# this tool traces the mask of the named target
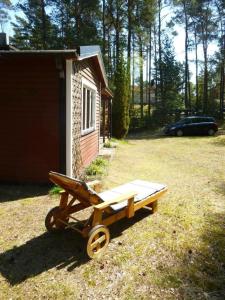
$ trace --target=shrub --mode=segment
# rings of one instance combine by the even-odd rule
[[[57,195],[62,191],[64,190],[60,187],[56,185],[52,187],[49,192],[50,195]]]
[[[108,161],[100,157],[98,157],[87,167],[85,171],[86,175],[91,176],[104,175],[105,173],[105,169],[108,164]]]
[[[112,148],[112,143],[109,141],[108,141],[104,143],[104,147],[107,148]]]

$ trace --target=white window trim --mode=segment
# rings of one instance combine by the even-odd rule
[[[81,93],[82,97],[81,102],[82,100],[81,108],[82,106],[81,124],[81,135],[85,135],[96,130],[96,101],[97,89],[96,85],[95,85],[91,82],[86,79],[87,78],[82,78],[82,91]],[[86,88],[90,90],[94,93],[94,126],[87,129],[83,129],[83,96],[83,88]]]
[[[73,108],[72,97],[72,69],[72,60],[66,60],[66,175],[71,177],[73,175],[72,172],[72,165],[73,161],[72,157],[72,112]]]

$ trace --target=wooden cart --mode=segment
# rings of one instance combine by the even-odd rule
[[[52,208],[48,213],[45,220],[46,227],[49,232],[56,231],[61,229],[70,228],[78,232],[85,238],[87,238],[87,253],[90,258],[98,257],[105,251],[110,239],[110,235],[107,226],[125,217],[129,218],[133,217],[136,211],[144,207],[149,209],[153,214],[157,209],[157,200],[168,190],[165,185],[138,180],[119,186],[111,190],[106,191],[98,194],[100,186],[99,182],[95,181],[89,184],[79,180],[54,172],[50,172],[49,177],[52,182],[63,188],[61,195],[59,206]],[[91,206],[93,207],[92,213],[88,219],[84,221],[78,220],[73,214]]]

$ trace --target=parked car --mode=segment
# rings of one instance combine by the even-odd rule
[[[213,135],[218,131],[218,127],[213,117],[192,116],[183,119],[175,123],[168,125],[164,128],[164,133],[170,135],[182,136],[185,135],[208,135],[212,136]]]

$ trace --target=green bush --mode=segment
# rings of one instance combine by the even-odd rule
[[[105,173],[105,168],[107,167],[108,163],[108,161],[100,157],[98,157],[87,167],[85,171],[86,175],[91,176],[104,175]]]
[[[105,159],[101,157],[97,157],[93,162],[93,164],[94,164],[101,167],[106,167],[108,165],[108,161]]]
[[[62,191],[64,190],[60,187],[56,185],[52,187],[49,192],[50,195],[57,195]]]
[[[109,141],[108,141],[104,143],[104,147],[107,148],[112,148],[112,143]]]

